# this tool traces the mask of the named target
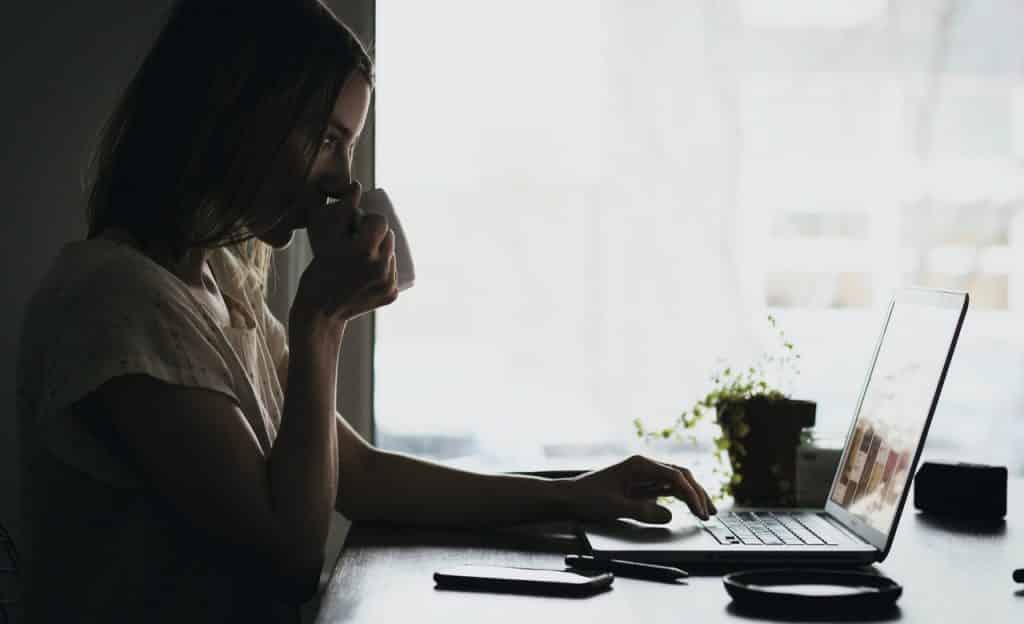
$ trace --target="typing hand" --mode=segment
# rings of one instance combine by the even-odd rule
[[[671,510],[656,503],[659,496],[674,496],[685,502],[693,514],[704,520],[717,511],[703,487],[698,484],[688,469],[659,462],[637,455],[614,465],[578,476],[571,480],[570,495],[570,511],[578,518],[584,520],[605,520],[625,517],[648,523],[668,523],[672,517]]]

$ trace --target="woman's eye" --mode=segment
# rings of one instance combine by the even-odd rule
[[[327,149],[331,150],[335,149],[339,142],[337,138],[332,137],[328,137],[323,140],[321,147],[323,149]]]

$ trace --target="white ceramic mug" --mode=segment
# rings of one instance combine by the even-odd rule
[[[363,193],[360,202],[360,209],[365,212],[379,214],[385,217],[389,226],[395,235],[395,254],[397,265],[397,286],[399,291],[403,291],[412,286],[415,280],[414,266],[408,242],[391,200],[383,189],[378,188]]]

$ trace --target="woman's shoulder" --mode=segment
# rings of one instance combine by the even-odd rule
[[[58,289],[68,291],[78,288],[96,292],[110,291],[132,293],[177,286],[174,275],[133,246],[122,242],[98,238],[68,243],[59,251],[41,285],[40,290]]]
[[[144,303],[170,302],[186,296],[184,287],[174,275],[135,248],[125,243],[104,239],[90,239],[67,243],[58,253],[34,294],[28,308],[30,315],[47,317],[53,315],[64,316],[87,309],[102,311],[134,306]]]

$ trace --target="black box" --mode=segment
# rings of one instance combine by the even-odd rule
[[[1008,472],[1006,467],[963,463],[952,464],[924,462],[918,471],[914,483],[914,506],[924,512],[953,516],[968,519],[997,519],[1005,516],[1007,508],[1007,484]]]

